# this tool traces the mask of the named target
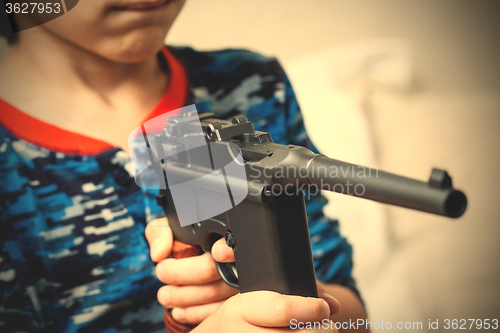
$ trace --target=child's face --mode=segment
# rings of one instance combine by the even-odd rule
[[[67,42],[74,44],[102,57],[118,62],[131,63],[143,61],[155,55],[163,44],[166,35],[183,6],[186,0],[81,0],[77,6],[66,14],[41,26],[41,28]]]

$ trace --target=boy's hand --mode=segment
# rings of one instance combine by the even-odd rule
[[[159,280],[167,284],[159,289],[157,297],[159,302],[165,307],[172,308],[172,318],[181,323],[198,324],[214,312],[231,296],[237,294],[238,290],[229,286],[221,279],[212,256],[208,253],[198,256],[181,259],[168,258],[172,252],[173,240],[173,235],[166,218],[152,220],[146,227],[145,234],[151,249],[151,257],[154,262],[158,262],[156,273]],[[230,253],[227,258],[217,257],[221,261],[229,262],[234,261],[233,251],[222,242],[213,248],[218,249],[220,244],[226,246]],[[227,250],[224,255],[228,254]]]
[[[256,291],[233,296],[229,299],[214,313],[193,330],[192,333],[217,332],[223,333],[246,332],[293,332],[300,328],[306,327],[307,323],[317,323],[316,329],[300,329],[301,332],[337,332],[334,323],[330,323],[329,317],[340,310],[337,302],[333,307],[322,299],[283,295],[268,291]]]
[[[238,293],[238,290],[228,286],[221,278],[217,270],[214,259],[219,262],[234,262],[234,254],[231,248],[227,246],[223,238],[216,242],[212,248],[212,255],[205,253],[199,256],[180,259],[168,258],[172,252],[173,240],[173,235],[166,218],[152,220],[146,227],[146,237],[151,249],[151,257],[154,262],[158,262],[156,273],[160,281],[169,284],[159,289],[157,297],[159,302],[165,307],[172,308],[172,318],[181,323],[198,324],[211,315],[218,317],[224,322],[221,313],[227,313],[235,325],[241,325],[248,328],[255,326],[280,327],[284,320],[293,315],[293,311],[298,311],[296,315],[317,316],[323,313],[302,312],[302,306],[309,304],[317,310],[315,302],[329,305],[329,312],[332,316],[340,310],[340,303],[330,295],[318,284],[319,295],[323,300],[293,296],[286,296],[270,292],[256,292],[241,294],[231,298],[230,302],[223,303],[230,297]],[[285,314],[276,315],[270,301],[282,304],[287,310]],[[227,303],[234,304],[236,309],[243,312],[233,312]],[[289,321],[283,327],[291,325]],[[260,325],[266,321],[267,325]]]

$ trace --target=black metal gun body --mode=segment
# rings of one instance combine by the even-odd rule
[[[417,210],[455,218],[461,216],[466,208],[466,198],[463,193],[452,188],[451,179],[445,171],[434,169],[427,183],[376,170],[374,175],[359,177],[360,168],[368,168],[332,159],[299,146],[275,144],[268,133],[256,131],[243,115],[227,121],[214,118],[212,114],[191,115],[170,118],[165,133],[174,144],[170,146],[184,147],[183,152],[174,159],[163,160],[163,169],[185,180],[195,179],[221,167],[230,161],[220,161],[200,162],[196,148],[190,149],[186,145],[190,123],[195,121],[201,125],[205,139],[212,152],[216,149],[228,150],[230,156],[241,154],[246,172],[246,181],[237,183],[246,187],[246,195],[239,204],[235,205],[236,199],[231,197],[231,204],[224,213],[184,227],[180,225],[171,191],[168,187],[160,193],[162,203],[176,240],[199,247],[208,252],[217,239],[224,237],[234,251],[236,265],[218,264],[219,272],[226,283],[239,288],[241,292],[269,290],[285,294],[308,296],[317,296],[317,290],[304,199],[304,190],[323,189]],[[234,196],[234,188],[227,187],[228,192],[217,190],[209,183],[199,183],[201,196],[216,203],[222,196]]]

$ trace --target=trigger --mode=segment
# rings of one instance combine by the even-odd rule
[[[226,284],[234,288],[239,289],[238,275],[236,265],[235,263],[224,263],[216,262],[217,269],[221,277]]]

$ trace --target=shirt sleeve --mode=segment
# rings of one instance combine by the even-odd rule
[[[352,257],[353,250],[347,239],[340,234],[338,219],[332,219],[325,216],[323,210],[328,201],[321,193],[314,193],[314,191],[305,192],[305,200],[309,226],[314,263],[316,271],[316,276],[319,281],[326,283],[334,283],[344,285],[360,296],[354,280],[352,276],[353,262]],[[284,107],[287,131],[286,136],[287,143],[303,146],[319,154],[319,152],[310,139],[305,128],[303,117],[294,92],[289,79],[279,64],[278,65],[283,79],[284,101]]]

